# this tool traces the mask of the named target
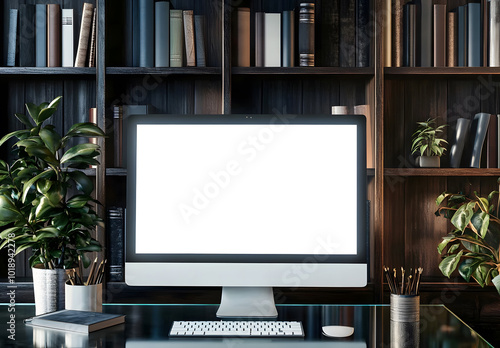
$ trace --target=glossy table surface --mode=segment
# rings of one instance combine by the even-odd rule
[[[88,335],[33,327],[25,325],[23,320],[34,315],[34,304],[16,304],[14,310],[6,304],[0,304],[0,347],[116,347],[139,348],[180,347],[282,347],[290,348],[299,347],[351,347],[355,348],[370,347],[493,347],[445,307],[440,305],[421,305],[420,310],[420,321],[413,323],[397,323],[390,320],[390,307],[386,305],[365,305],[351,306],[329,305],[278,305],[278,320],[298,320],[302,322],[305,334],[305,338],[209,338],[169,338],[168,334],[174,320],[216,320],[217,305],[129,305],[111,304],[103,306],[103,312],[122,314],[126,314],[126,323],[94,332]],[[327,338],[321,334],[323,325],[346,325],[354,327],[354,334],[347,338]],[[15,315],[14,324],[8,325],[11,314]]]

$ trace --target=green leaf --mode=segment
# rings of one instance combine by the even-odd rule
[[[84,144],[79,144],[74,146],[67,151],[62,157],[60,161],[62,163],[64,163],[70,160],[75,157],[80,156],[89,156],[94,154],[99,148],[99,146],[95,144],[89,143],[82,143]]]
[[[52,107],[48,107],[41,110],[38,116],[37,123],[37,125],[41,125],[44,121],[50,118],[57,110],[56,108]]]
[[[92,199],[90,196],[84,195],[78,195],[71,198],[71,199],[67,201],[67,205],[70,209],[71,208],[77,209],[82,208]]]
[[[4,195],[0,195],[0,223],[2,223],[2,225],[13,222],[21,218],[22,218],[22,216],[18,210],[15,205],[8,197]]]
[[[8,239],[9,234],[13,233],[14,234],[20,230],[22,230],[22,227],[11,227],[6,229],[0,233],[0,239]]]
[[[36,244],[35,242],[31,242],[33,243],[19,244],[19,246],[16,250],[15,255],[17,255],[24,250],[28,249],[37,245]]]
[[[441,254],[448,244],[453,238],[453,236],[445,236],[440,244],[438,245],[437,250],[438,248],[438,253]]]
[[[466,230],[465,229],[468,225],[474,213],[473,209],[476,203],[475,202],[471,202],[460,206],[451,219],[451,223],[458,229],[462,231]]]
[[[84,194],[86,195],[90,195],[94,189],[93,181],[84,173],[80,171],[75,171],[69,173],[70,178],[74,180],[76,184],[76,188]]]
[[[455,255],[451,255],[442,260],[439,266],[439,268],[443,274],[444,275],[449,278],[453,272],[457,267],[461,257],[462,257],[463,251],[461,251]]]
[[[488,229],[490,220],[490,215],[487,213],[483,211],[478,211],[472,216],[471,221],[472,225],[474,226],[481,237],[484,238]]]
[[[47,217],[48,213],[53,208],[48,198],[44,197],[42,197],[39,203],[36,208],[35,213],[36,218],[39,220],[44,218]]]
[[[13,137],[17,137],[19,139],[21,135],[29,135],[30,131],[28,130],[19,130],[10,133],[4,136],[0,141],[0,146],[1,146],[7,141]]]
[[[35,123],[36,124],[38,124],[38,117],[40,110],[40,108],[36,105],[32,103],[26,103],[26,108],[29,114]]]
[[[49,150],[52,154],[54,154],[58,151],[61,146],[61,138],[59,134],[55,131],[51,129],[48,127],[44,128],[42,128],[39,133],[39,135],[43,141],[45,145]]]
[[[22,201],[24,204],[27,195],[30,189],[37,181],[41,179],[45,179],[50,178],[53,173],[53,169],[49,169],[37,175],[25,183],[23,187],[23,192]]]
[[[78,123],[73,125],[70,129],[66,135],[67,138],[76,137],[74,136],[83,137],[98,137],[105,136],[105,134],[98,126],[93,123],[89,122],[84,122],[86,123]]]
[[[32,122],[31,122],[30,118],[23,114],[15,113],[15,117],[22,123],[29,128],[32,128],[33,126]]]
[[[500,275],[495,276],[492,280],[492,282],[497,290],[497,291],[500,295]]]
[[[58,96],[49,103],[51,104],[42,103],[40,106],[40,107],[45,108],[57,108],[62,99],[62,96]]]
[[[460,274],[468,283],[470,279],[470,278],[474,273],[479,265],[486,261],[476,258],[467,258],[462,262],[458,268]]]
[[[473,276],[477,283],[482,287],[488,285],[488,280],[491,269],[491,267],[487,265],[483,264],[482,264],[478,266],[473,274]]]

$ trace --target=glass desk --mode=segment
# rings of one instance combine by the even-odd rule
[[[17,304],[14,312],[9,312],[9,305],[0,304],[0,347],[116,347],[139,348],[180,347],[240,347],[244,348],[257,347],[284,347],[288,348],[303,347],[344,347],[348,348],[385,347],[493,347],[445,307],[438,305],[421,305],[420,322],[401,325],[390,321],[390,307],[386,305],[366,305],[350,306],[328,305],[278,305],[279,320],[302,320],[305,338],[278,338],[274,339],[260,338],[212,338],[208,339],[178,338],[169,338],[168,334],[173,320],[218,320],[215,315],[218,305],[131,305],[109,304],[103,306],[103,311],[109,313],[126,314],[126,323],[91,333],[87,335],[32,327],[24,324],[23,320],[34,315],[34,304]],[[354,334],[348,338],[327,338],[321,334],[322,325],[346,325],[354,327]],[[15,315],[14,331],[8,332],[11,313]],[[15,340],[8,339],[12,332],[15,334]]]

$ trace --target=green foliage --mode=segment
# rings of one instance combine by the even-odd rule
[[[436,119],[429,119],[424,122],[417,122],[418,126],[416,130],[412,136],[412,145],[411,150],[413,154],[418,152],[422,156],[442,156],[446,149],[443,144],[447,144],[446,140],[437,136],[442,133],[445,126],[447,125],[436,126]]]
[[[500,220],[498,216],[499,191],[493,191],[486,197],[481,197],[475,191],[473,197],[460,194],[443,193],[435,200],[439,208],[436,212],[437,217],[442,215],[450,220],[454,228],[441,242],[437,247],[438,251],[443,257],[438,269],[448,278],[457,268],[459,273],[468,283],[472,277],[482,288],[493,283],[500,295]]]
[[[10,164],[0,160],[0,226],[4,226],[0,231],[0,250],[14,241],[17,254],[29,248],[33,249],[33,255],[30,259],[31,266],[42,264],[47,268],[74,267],[79,255],[85,261],[89,261],[86,252],[101,251],[101,246],[92,236],[92,231],[103,222],[92,208],[98,202],[92,199],[93,181],[83,172],[77,169],[87,168],[92,164],[98,164],[96,157],[101,153],[98,145],[86,143],[69,147],[69,140],[76,137],[84,137],[91,138],[104,136],[104,132],[92,123],[77,123],[63,136],[59,135],[53,125],[45,124],[54,114],[61,100],[61,96],[48,103],[37,105],[27,103],[28,116],[16,113],[16,118],[27,128],[9,133],[0,140],[0,147],[10,139],[17,139],[14,149],[18,157]]]

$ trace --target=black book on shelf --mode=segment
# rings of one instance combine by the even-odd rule
[[[317,10],[319,23],[319,29],[317,33],[317,39],[316,41],[318,46],[316,50],[318,54],[317,60],[319,66],[326,66],[337,67],[340,65],[339,60],[339,53],[340,29],[339,15],[340,7],[339,0],[333,0],[329,1],[319,2]]]
[[[35,5],[31,4],[19,4],[19,66],[24,67],[35,67]]]
[[[370,38],[372,30],[370,26],[370,0],[357,0],[356,5],[356,21],[355,36],[356,40],[355,44],[356,50],[356,67],[369,67],[370,63]]]
[[[118,282],[124,282],[124,232],[125,228],[124,219],[124,209],[121,207],[110,207],[107,214],[108,238],[107,245],[109,245],[108,252],[108,270],[109,272],[108,277],[109,281]]]
[[[456,123],[455,131],[455,135],[451,145],[449,155],[450,153],[450,168],[459,168],[461,163],[462,157],[463,152],[465,144],[469,136],[470,126],[470,120],[465,118],[459,118]]]
[[[465,153],[464,160],[466,161],[464,167],[473,168],[480,168],[481,162],[481,157],[484,143],[486,138],[486,134],[489,126],[490,118],[490,113],[477,113],[471,122],[470,131],[468,142],[465,146]]]
[[[339,61],[341,67],[356,67],[356,30],[355,26],[356,22],[356,2],[351,0],[340,0],[340,13],[339,17],[340,23],[340,44]]]
[[[299,66],[315,66],[315,3],[301,3],[299,15],[299,22],[298,26],[299,38],[298,44],[299,54]]]

